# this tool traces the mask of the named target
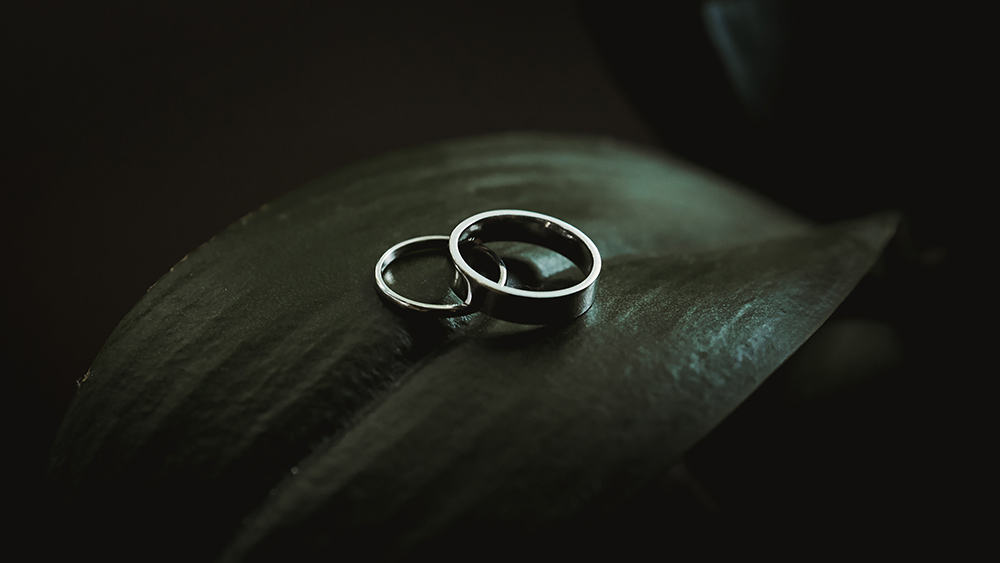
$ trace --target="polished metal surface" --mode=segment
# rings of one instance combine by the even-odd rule
[[[421,302],[406,297],[391,289],[385,281],[385,271],[393,261],[402,256],[418,252],[438,250],[444,253],[448,246],[449,237],[441,235],[432,235],[412,238],[394,245],[383,254],[375,266],[375,278],[376,286],[381,294],[390,303],[401,308],[442,317],[451,317],[471,314],[477,310],[482,300],[474,300],[469,280],[464,274],[456,270],[452,286],[454,291],[463,301],[459,304],[434,304]],[[498,270],[496,283],[502,285],[506,283],[507,275],[506,267],[498,256],[485,247],[477,247],[475,251],[482,252],[491,258]]]
[[[569,320],[584,314],[593,304],[596,282],[601,270],[601,257],[596,245],[579,229],[557,218],[534,212],[519,210],[495,210],[477,214],[461,222],[451,233],[448,244],[449,254],[458,271],[466,277],[476,301],[482,300],[481,311],[494,317],[513,322],[528,324],[550,324]],[[480,247],[494,241],[514,241],[536,244],[558,252],[578,266],[585,276],[584,280],[570,287],[556,290],[536,291],[510,287],[487,278],[472,267],[462,252],[470,243]]]

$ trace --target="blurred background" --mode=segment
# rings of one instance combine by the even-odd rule
[[[916,542],[911,530],[985,502],[988,401],[981,369],[973,360],[991,330],[979,330],[973,317],[991,299],[973,268],[977,204],[984,187],[985,145],[968,142],[970,132],[986,132],[986,34],[976,32],[985,15],[972,9],[878,3],[802,3],[777,0],[681,1],[658,7],[596,2],[507,2],[500,6],[450,2],[369,4],[290,1],[237,3],[9,2],[0,5],[4,107],[0,153],[0,224],[4,242],[0,345],[16,477],[30,495],[40,486],[50,442],[83,374],[118,321],[175,262],[229,224],[277,196],[350,163],[393,150],[456,137],[520,130],[603,135],[672,153],[734,179],[821,224],[896,208],[905,220],[884,260],[819,334],[673,473],[644,490],[630,509],[634,515],[676,507],[646,521],[651,534],[669,524],[707,538],[711,528],[738,535],[742,518],[784,514],[780,522],[812,522],[792,535],[825,539],[892,529],[897,539]],[[959,532],[974,537],[977,524]]]

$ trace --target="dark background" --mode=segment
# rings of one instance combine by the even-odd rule
[[[749,0],[725,3],[683,2],[657,9],[599,2],[507,2],[500,7],[436,1],[375,7],[302,2],[210,3],[14,2],[0,5],[4,104],[0,157],[0,223],[4,242],[0,350],[18,488],[33,494],[42,483],[48,446],[82,376],[116,323],[175,262],[233,221],[291,189],[357,160],[421,143],[477,134],[522,130],[598,134],[670,151],[738,181],[821,223],[893,208],[902,212],[902,228],[872,280],[866,280],[835,318],[870,320],[890,329],[894,357],[863,383],[804,407],[787,405],[781,372],[693,454],[688,466],[646,496],[662,501],[679,478],[694,509],[712,525],[761,505],[813,514],[847,510],[851,502],[878,507],[879,513],[857,516],[865,522],[887,521],[901,538],[913,524],[966,513],[983,502],[988,405],[976,353],[992,329],[973,328],[986,300],[975,269],[976,216],[986,185],[979,172],[987,152],[975,136],[986,131],[986,36],[976,31],[985,16],[970,9],[872,3],[823,4]],[[712,17],[724,19],[747,71],[741,90],[706,29]],[[715,483],[713,502],[699,502],[686,472],[700,465],[702,482]],[[857,414],[846,428],[823,421],[846,410]],[[43,503],[27,503],[28,520],[44,519]]]

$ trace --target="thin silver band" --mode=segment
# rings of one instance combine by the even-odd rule
[[[449,237],[441,235],[432,235],[413,238],[399,243],[388,249],[381,257],[375,267],[375,282],[380,293],[391,303],[401,308],[442,317],[452,317],[470,314],[478,310],[481,300],[474,300],[469,280],[464,274],[456,270],[452,286],[457,295],[464,301],[459,304],[433,304],[417,301],[401,295],[390,288],[384,278],[385,271],[393,261],[401,256],[423,251],[436,250],[443,252],[447,249]],[[506,284],[507,274],[506,268],[501,259],[485,247],[478,247],[477,251],[484,252],[492,258],[498,269],[498,284]]]
[[[600,273],[602,261],[596,245],[579,229],[559,219],[538,213],[520,210],[495,210],[477,214],[461,222],[451,233],[448,245],[449,253],[458,271],[467,277],[471,294],[477,294],[476,300],[482,299],[481,311],[494,317],[513,322],[528,324],[547,324],[565,321],[578,317],[588,310],[593,302],[596,282]],[[570,287],[551,291],[534,291],[510,287],[489,279],[471,267],[461,251],[470,241],[479,247],[494,241],[516,241],[536,244],[558,252],[577,265],[585,275],[584,280]]]

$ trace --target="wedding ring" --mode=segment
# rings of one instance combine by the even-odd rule
[[[524,324],[547,324],[570,320],[584,314],[591,306],[594,299],[596,282],[601,270],[601,257],[595,244],[579,229],[559,219],[538,213],[519,210],[495,210],[477,214],[461,222],[451,233],[448,243],[449,254],[457,270],[466,277],[470,288],[469,293],[482,300],[480,311],[497,318]],[[481,274],[470,265],[462,251],[470,242],[479,247],[494,241],[512,241],[536,244],[560,253],[579,267],[586,277],[582,281],[568,288],[539,291],[509,287],[503,282],[496,282]]]
[[[413,238],[394,245],[383,254],[375,266],[375,282],[380,293],[391,303],[401,308],[442,317],[452,317],[470,314],[476,311],[481,304],[481,300],[474,299],[474,293],[466,275],[456,270],[452,284],[453,290],[463,301],[459,304],[434,304],[417,301],[406,297],[391,289],[385,280],[385,271],[393,261],[402,256],[418,252],[436,250],[443,252],[448,248],[449,236],[433,235]],[[507,270],[501,259],[489,249],[481,246],[474,250],[483,253],[490,257],[497,267],[498,273],[496,283],[503,286],[507,279]]]

